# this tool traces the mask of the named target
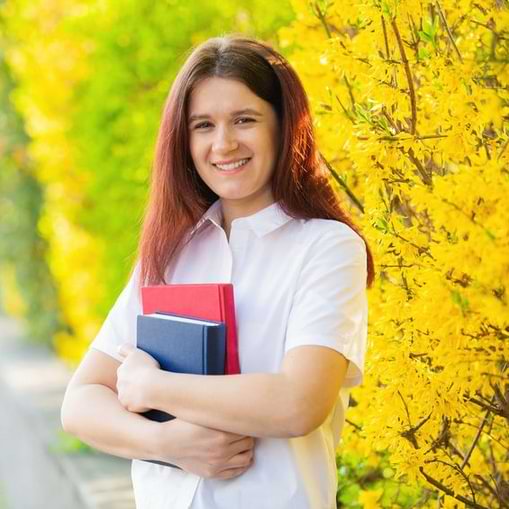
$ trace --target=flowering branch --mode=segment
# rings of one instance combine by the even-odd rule
[[[416,96],[412,74],[410,68],[409,62],[407,58],[402,39],[394,17],[391,21],[391,25],[395,34],[405,71],[408,83],[411,106],[412,117],[410,130],[411,134],[416,134],[417,119],[417,115]]]
[[[449,27],[443,11],[441,7],[440,2],[436,0],[436,6],[441,20],[443,25],[446,30],[448,37],[452,44],[461,62],[463,63],[463,59],[461,54],[454,40],[453,36]]]
[[[357,197],[354,194],[348,186],[345,181],[334,169],[331,165],[320,152],[319,155],[329,171],[338,184],[343,188],[356,207],[364,214],[364,207]]]

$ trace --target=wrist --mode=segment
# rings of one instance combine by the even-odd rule
[[[158,376],[161,371],[160,369],[151,368],[146,371],[146,376],[143,377],[143,390],[142,394],[143,400],[143,405],[151,409],[159,409],[157,405],[158,403],[158,396],[157,398],[159,384],[158,380]]]
[[[149,375],[146,380],[145,395],[144,400],[148,408],[155,409],[167,412],[172,414],[171,407],[169,410],[170,397],[172,393],[171,384],[173,373],[158,369],[156,370],[151,370]]]
[[[180,421],[176,418],[166,422],[160,422],[150,421],[152,425],[151,428],[146,430],[147,435],[145,459],[167,462],[175,464],[178,459],[181,455],[181,438],[179,432],[179,425]]]
[[[139,417],[144,420],[141,426],[140,425],[138,440],[139,453],[136,459],[151,460],[159,460],[160,448],[160,442],[159,437],[160,429],[159,423],[146,418],[142,416]]]

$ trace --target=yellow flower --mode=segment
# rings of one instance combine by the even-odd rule
[[[383,494],[383,489],[379,489],[375,490],[366,491],[364,490],[360,492],[359,497],[359,503],[362,505],[363,509],[381,509],[380,501]]]

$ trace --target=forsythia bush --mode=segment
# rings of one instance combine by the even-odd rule
[[[23,116],[26,130],[31,139],[29,151],[35,177],[43,188],[44,203],[38,226],[40,234],[47,240],[49,252],[48,260],[51,272],[56,281],[60,307],[68,328],[60,330],[54,337],[57,348],[70,359],[76,360],[101,323],[93,306],[104,292],[99,275],[103,247],[75,221],[82,204],[82,189],[86,182],[86,175],[76,167],[76,152],[69,139],[70,124],[75,107],[73,97],[75,88],[89,73],[86,58],[91,49],[84,38],[70,32],[63,21],[79,14],[79,5],[73,0],[34,2],[21,0],[4,4],[2,14],[5,20],[6,38],[4,42],[6,59],[17,81],[17,87],[12,95],[14,104]]]
[[[37,222],[43,200],[40,184],[33,176],[26,150],[27,138],[24,132],[22,120],[13,107],[9,99],[15,85],[12,80],[7,66],[0,56],[0,244],[0,311],[21,318],[25,318],[26,332],[30,339],[47,345],[55,332],[61,328],[55,288],[45,260],[47,246],[37,231]]]
[[[365,385],[353,393],[354,404],[341,453],[340,478],[361,463],[365,466],[363,489],[354,494],[362,507],[469,507],[490,509],[509,507],[509,314],[507,286],[509,279],[508,149],[509,79],[509,14],[506,2],[482,0],[357,0],[350,2],[293,0],[297,20],[280,31],[282,43],[291,50],[291,57],[311,97],[321,149],[333,178],[370,241],[378,268],[378,279],[370,294],[370,347]],[[352,494],[339,490],[338,499],[347,504]],[[398,490],[380,481],[392,478]],[[423,486],[412,494],[405,487]]]
[[[509,387],[507,376],[509,345],[508,281],[509,267],[509,220],[505,200],[509,190],[508,151],[509,17],[506,0],[355,0],[351,2],[293,0],[296,21],[278,32],[283,48],[303,79],[313,105],[319,144],[333,179],[370,240],[379,273],[370,295],[370,345],[365,386],[353,392],[353,405],[339,460],[340,487],[337,500],[347,507],[447,507],[500,508],[509,506]],[[193,43],[223,31],[238,30],[267,37],[285,18],[286,8],[248,0],[223,3],[133,0],[10,0],[0,6],[6,60],[18,84],[12,96],[31,139],[29,154],[35,177],[43,190],[44,204],[38,229],[48,244],[50,265],[67,328],[55,337],[58,351],[68,359],[79,359],[124,282],[141,215],[152,148],[163,101],[184,51]],[[5,173],[2,182],[12,186],[12,178]]]

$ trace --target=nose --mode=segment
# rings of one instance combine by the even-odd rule
[[[215,135],[213,142],[213,151],[220,154],[230,152],[234,150],[238,147],[238,142],[236,139],[235,134],[232,130],[225,126],[226,127],[217,127]]]

